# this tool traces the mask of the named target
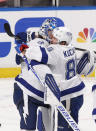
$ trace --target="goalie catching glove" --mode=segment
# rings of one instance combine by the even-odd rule
[[[15,40],[17,44],[18,46],[18,44],[22,44],[27,43],[34,39],[36,36],[36,32],[33,32],[29,31],[27,32],[20,32],[16,34],[17,38],[16,36]]]

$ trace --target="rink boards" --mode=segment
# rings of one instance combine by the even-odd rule
[[[57,20],[58,26],[66,26],[72,31],[73,35],[73,45],[76,47],[83,48],[89,50],[96,50],[96,24],[95,19],[96,11],[96,7],[58,7],[60,8],[53,7],[50,7],[46,8],[0,8],[0,78],[10,77],[14,77],[21,72],[20,66],[17,66],[15,60],[16,51],[14,47],[18,46],[17,45],[16,40],[15,42],[14,38],[10,38],[6,33],[4,29],[4,23],[9,23],[12,31],[15,35],[16,34],[19,32],[31,31],[35,31],[39,28],[43,21],[47,18],[53,17]],[[90,75],[93,77],[95,76],[95,71]]]
[[[21,68],[19,67],[12,67],[10,68],[0,68],[0,78],[11,78],[12,77],[13,78],[17,76],[17,75],[21,73]]]

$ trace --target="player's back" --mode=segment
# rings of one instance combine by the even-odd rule
[[[73,47],[74,46],[67,46],[61,45],[57,44],[59,45],[51,45],[48,47],[48,51],[50,52],[53,58],[57,60],[57,64],[53,67],[52,65],[51,67],[53,71],[53,73],[60,74],[62,75],[63,80],[66,79],[64,80],[68,80],[70,79],[76,75],[76,59],[75,61],[76,57],[75,50]]]
[[[57,80],[57,82],[60,88],[61,92],[61,101],[65,99],[66,99],[70,98],[75,97],[82,94],[82,92],[85,86],[83,82],[81,80],[76,73],[76,55],[74,47],[70,45],[71,46],[57,45],[50,45],[48,48],[48,50],[52,56],[52,58],[57,60],[57,64],[55,65],[51,65],[50,67],[52,71],[55,75]]]

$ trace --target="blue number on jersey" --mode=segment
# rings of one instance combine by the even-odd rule
[[[66,79],[68,80],[75,76],[76,74],[75,61],[76,60],[73,59],[69,60],[66,64],[66,71],[67,69],[66,74]]]

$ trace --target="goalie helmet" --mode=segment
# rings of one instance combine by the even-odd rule
[[[46,19],[43,23],[38,32],[38,34],[44,38],[44,39],[49,40],[50,40],[48,32],[50,31],[54,31],[52,30],[57,27],[57,23],[55,19],[53,18],[49,19]]]
[[[72,40],[72,34],[70,30],[68,28],[64,27],[58,27],[54,29],[52,35],[53,33],[53,36],[57,39],[58,43],[65,41],[68,45],[69,45]]]

